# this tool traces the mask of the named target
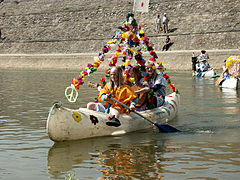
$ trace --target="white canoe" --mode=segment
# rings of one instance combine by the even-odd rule
[[[214,69],[211,69],[211,70],[204,72],[203,72],[201,76],[202,78],[207,77],[211,77],[215,75],[216,74]],[[192,76],[197,76],[198,73],[197,72],[193,72]]]
[[[81,139],[94,137],[101,136],[106,136],[117,135],[153,127],[151,123],[134,113],[126,114],[121,114],[119,119],[122,125],[118,127],[107,126],[106,122],[108,119],[108,114],[103,113],[90,110],[83,108],[75,109],[71,109],[61,106],[56,102],[50,109],[47,121],[46,127],[47,133],[50,139],[54,141],[76,140]],[[145,111],[139,113],[147,117],[151,117],[153,121],[159,124],[163,124],[169,121],[174,119],[178,111],[180,100],[180,95],[175,93],[166,96],[166,103],[161,107]]]
[[[230,77],[229,79],[224,80],[224,81],[219,83],[218,86],[218,87],[225,88],[237,89],[240,88],[239,81],[239,79],[234,77]]]

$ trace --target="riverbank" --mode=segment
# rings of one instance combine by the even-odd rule
[[[88,63],[94,63],[94,57],[97,57],[98,53],[74,53],[72,54],[0,54],[0,69],[4,69],[13,70],[17,69],[20,70],[27,70],[25,69],[34,70],[55,70],[59,69],[66,70],[78,70],[86,67]],[[185,50],[173,51],[158,51],[156,52],[158,56],[158,61],[162,61],[164,65],[168,70],[179,71],[186,71],[191,70],[192,66],[191,61],[192,52],[195,52],[195,54],[200,54],[200,50]],[[240,54],[240,49],[227,49],[225,50],[206,50],[210,58],[209,63],[213,68],[217,69],[221,69],[224,60],[230,56],[235,56]],[[114,54],[107,53],[104,61],[99,68],[104,69],[108,67],[108,57]],[[150,53],[146,52],[142,55],[146,58],[144,59],[149,59],[149,54]],[[118,64],[121,65],[121,58],[119,58]]]

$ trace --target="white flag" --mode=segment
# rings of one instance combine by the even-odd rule
[[[134,2],[133,11],[146,12],[148,12],[149,6],[149,0],[134,0]]]

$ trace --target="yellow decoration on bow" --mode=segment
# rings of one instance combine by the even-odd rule
[[[79,122],[83,119],[81,119],[81,115],[77,112],[73,112],[72,116],[73,118],[76,122]]]

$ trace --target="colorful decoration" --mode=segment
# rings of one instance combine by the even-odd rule
[[[81,120],[81,115],[77,112],[73,112],[72,116],[76,122],[80,122]]]
[[[238,61],[240,64],[240,56],[230,56],[226,61],[226,67],[228,68],[232,66],[233,62]]]
[[[93,124],[95,125],[99,122],[97,117],[93,116],[95,115],[90,115],[90,119]]]
[[[148,51],[151,57],[148,60],[149,62],[156,63],[157,55],[153,48],[152,43],[151,43],[141,27],[136,21],[133,13],[128,13],[126,17],[126,21],[123,22],[123,25],[118,27],[119,30],[112,39],[107,42],[107,45],[104,46],[93,64],[88,64],[86,68],[82,71],[81,71],[77,77],[72,79],[71,86],[67,87],[65,91],[65,95],[70,102],[76,102],[78,95],[77,90],[79,90],[80,86],[84,84],[86,77],[96,72],[98,68],[104,60],[105,54],[114,49],[116,49],[114,55],[109,57],[109,64],[108,62],[109,67],[117,66],[116,65],[119,57],[122,52],[122,58],[124,73],[125,84],[131,85],[135,80],[131,77],[130,72],[131,67],[132,69],[131,60],[135,58],[137,64],[142,68],[140,68],[143,72],[145,69],[145,65],[146,61],[142,55],[142,50]],[[165,69],[161,62],[157,62],[156,68],[162,73]],[[99,87],[99,91],[106,83],[106,79],[102,78]],[[109,79],[110,75],[110,67],[104,72],[106,73],[105,78]],[[147,73],[145,73],[146,77],[144,77],[145,82],[148,80]],[[170,84],[172,90],[176,91],[174,86]]]
[[[168,77],[166,73],[163,73],[163,76],[166,80],[168,85],[172,91],[172,92],[176,92],[178,94],[179,93],[178,89],[175,88],[173,84],[171,84],[171,81],[169,75]]]

